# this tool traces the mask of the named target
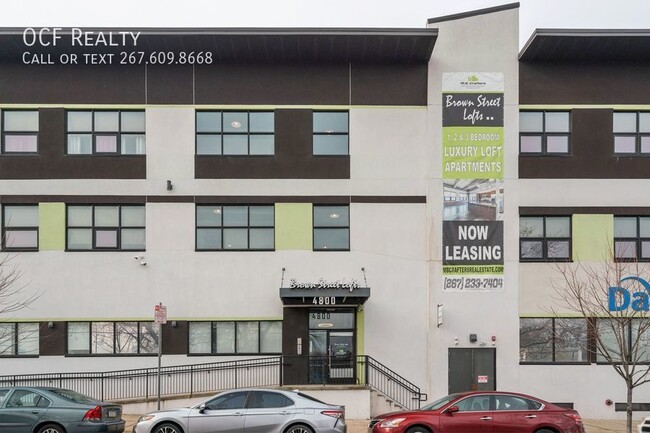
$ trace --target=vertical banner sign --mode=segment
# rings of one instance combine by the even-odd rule
[[[442,114],[443,186],[444,193],[443,216],[443,289],[449,291],[487,291],[502,290],[504,286],[503,256],[504,138],[503,133],[504,105],[504,85],[502,73],[487,73],[463,72],[443,74]]]

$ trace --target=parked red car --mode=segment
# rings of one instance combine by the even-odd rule
[[[370,421],[367,433],[585,433],[581,418],[577,411],[552,404],[531,396],[517,393],[493,391],[475,391],[448,395],[418,410],[388,413],[377,416]]]

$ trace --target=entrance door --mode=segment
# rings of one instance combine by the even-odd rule
[[[355,383],[355,335],[354,331],[355,315],[354,310],[329,310],[315,309],[310,311],[309,350],[309,381],[314,384],[337,383]]]
[[[477,390],[487,391],[490,390],[496,390],[496,348],[450,348],[449,351],[448,369],[449,393]]]

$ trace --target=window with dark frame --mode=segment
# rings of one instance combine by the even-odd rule
[[[66,155],[144,155],[146,150],[145,117],[145,111],[121,110],[100,110],[78,111],[67,111],[66,130],[67,141],[66,146]]]
[[[38,205],[3,205],[2,210],[2,251],[38,251],[39,247],[39,222]]]
[[[534,364],[547,363],[556,363],[560,364],[575,363],[590,363],[589,353],[588,328],[587,320],[583,318],[520,318],[520,364],[530,363]]]
[[[40,342],[39,332],[40,324],[37,322],[25,322],[15,323],[5,322],[0,324],[0,357],[9,356],[39,356],[39,340]]]
[[[571,150],[570,141],[570,112],[558,111],[520,111],[519,117],[520,139],[520,154],[531,155],[565,155],[570,154]]]
[[[609,354],[611,361],[616,362],[621,360],[623,353],[627,353],[628,358],[628,362],[650,363],[650,331],[646,325],[640,325],[648,318],[638,317],[622,321],[618,318],[611,319],[605,318],[600,318],[596,319],[596,329],[600,337],[601,342]],[[600,350],[596,350],[596,363],[609,363],[610,361]],[[624,344],[618,340],[622,336],[625,340]],[[642,330],[642,334],[639,334],[639,330]]]
[[[614,153],[620,155],[639,155],[650,156],[650,112],[613,112]]]
[[[135,321],[115,322],[108,321],[104,322],[67,322],[67,343],[66,354],[71,355],[143,355],[154,354],[158,353],[159,331],[159,326],[153,322],[143,322]]]
[[[275,127],[274,112],[270,111],[196,111],[196,155],[274,155],[275,151],[274,144],[274,131]]]
[[[216,354],[220,355],[243,354],[277,354],[282,353],[282,321],[208,321],[204,322],[189,322],[188,328],[189,340],[188,354]]]
[[[346,111],[315,111],[313,114],[313,155],[349,155],[349,113]]]
[[[67,205],[67,215],[66,251],[101,251],[105,250],[138,251],[145,251],[145,205]]]
[[[0,130],[2,131],[2,154],[38,154],[39,113],[35,110],[1,110],[2,115],[0,116],[1,122]]]
[[[313,251],[350,251],[350,226],[349,205],[313,205]]]
[[[195,238],[197,251],[273,251],[275,247],[275,218],[273,205],[196,205],[196,234]]]
[[[520,249],[520,261],[566,261],[571,260],[572,245],[571,236],[571,216],[520,216],[519,221]]]
[[[614,216],[614,250],[615,260],[620,261],[650,261],[650,216]]]

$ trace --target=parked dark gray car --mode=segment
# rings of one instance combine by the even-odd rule
[[[82,432],[93,433],[105,432],[120,433],[124,431],[125,423],[121,418],[122,410],[120,405],[98,401],[74,391],[52,387],[5,387],[0,389],[0,433],[78,433]]]
[[[253,433],[346,433],[346,427],[343,406],[327,404],[301,392],[265,389],[241,389],[220,393],[192,407],[153,412],[141,417],[133,429],[134,433]]]

